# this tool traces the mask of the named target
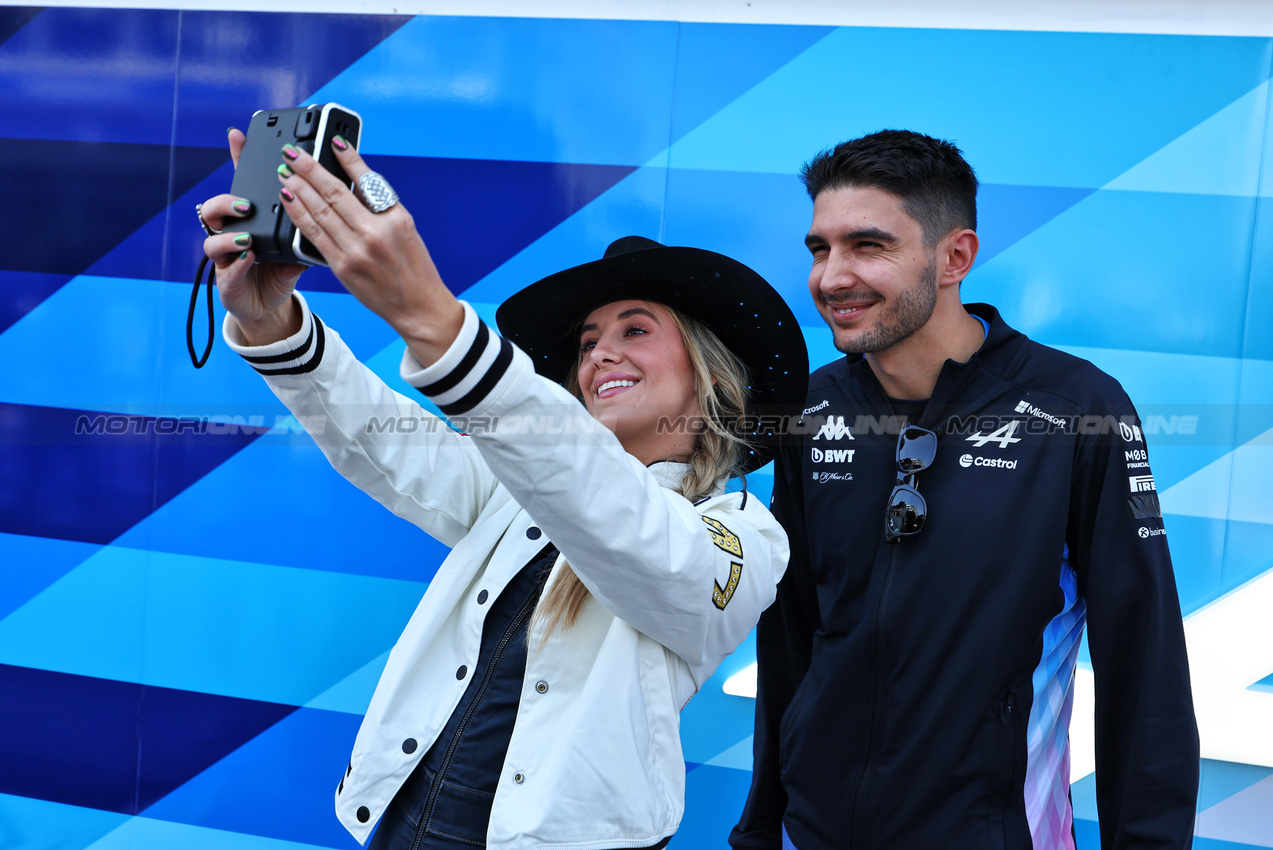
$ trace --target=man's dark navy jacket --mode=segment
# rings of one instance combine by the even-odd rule
[[[913,479],[930,512],[920,534],[885,543],[885,504],[897,479],[897,424],[890,401],[861,356],[846,357],[813,373],[801,436],[793,437],[777,463],[773,510],[791,536],[792,559],[775,604],[761,619],[758,634],[759,677],[753,786],[742,820],[730,838],[735,847],[780,848],[782,825],[799,850],[1073,848],[1067,731],[1080,638],[1086,622],[1096,687],[1097,793],[1103,848],[1181,848],[1190,846],[1198,778],[1198,750],[1180,608],[1154,483],[1137,414],[1119,384],[1092,364],[1030,341],[983,304],[967,306],[990,325],[983,347],[966,363],[946,362],[917,423],[940,435],[935,461]]]

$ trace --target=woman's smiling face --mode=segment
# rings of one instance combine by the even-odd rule
[[[687,458],[695,446],[699,410],[694,375],[680,330],[667,308],[655,302],[631,300],[612,302],[592,311],[585,319],[580,334],[580,357],[577,379],[587,410],[618,437],[626,450],[647,464],[662,460]]]

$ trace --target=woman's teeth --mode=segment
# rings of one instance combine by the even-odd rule
[[[616,380],[607,382],[598,387],[597,392],[599,394],[616,387],[627,387],[634,386],[636,382],[629,380]]]

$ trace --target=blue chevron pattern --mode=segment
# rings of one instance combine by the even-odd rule
[[[911,127],[956,141],[979,172],[982,249],[964,300],[991,302],[1031,337],[1090,359],[1123,381],[1146,422],[1186,615],[1239,598],[1273,570],[1273,216],[1269,216],[1273,39],[443,17],[0,7],[0,157],[8,166],[0,259],[0,632],[0,846],[7,848],[356,848],[332,815],[330,798],[385,657],[446,551],[342,481],[253,373],[218,343],[207,368],[194,373],[185,354],[181,324],[202,239],[192,206],[231,183],[223,133],[258,108],[338,100],[364,115],[363,152],[410,207],[449,285],[491,322],[496,304],[532,279],[593,258],[625,232],[723,252],[753,266],[780,289],[803,324],[815,366],[838,356],[805,290],[808,201],[793,174],[819,148],[883,127]],[[687,816],[672,849],[722,847],[747,791],[753,702],[720,689],[755,658],[749,641],[682,712],[688,779]],[[1205,760],[1195,848],[1273,848],[1273,759],[1253,750]],[[372,368],[396,388],[401,342],[320,269],[302,279],[310,303]],[[1099,847],[1092,775],[1073,787],[1078,846]],[[1264,668],[1233,688],[1273,700],[1273,652]],[[766,497],[770,480],[762,469],[749,484]]]

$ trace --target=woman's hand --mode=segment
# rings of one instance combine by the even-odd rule
[[[305,265],[255,264],[249,234],[233,230],[234,220],[242,218],[251,211],[251,202],[223,193],[202,204],[201,215],[208,227],[224,231],[204,240],[204,251],[216,266],[216,281],[222,304],[235,319],[249,344],[262,345],[286,338],[300,330],[301,314],[292,294]],[[240,130],[230,130],[229,137],[231,156],[236,167],[245,142],[245,135]]]
[[[457,336],[463,322],[463,309],[442,281],[408,211],[399,203],[380,213],[372,213],[362,201],[306,152],[289,144],[282,150],[281,200],[296,227],[320,251],[341,283],[361,302],[384,319],[402,336],[418,360],[427,367],[440,358]],[[331,146],[343,168],[354,182],[370,170],[355,150],[338,136]]]

